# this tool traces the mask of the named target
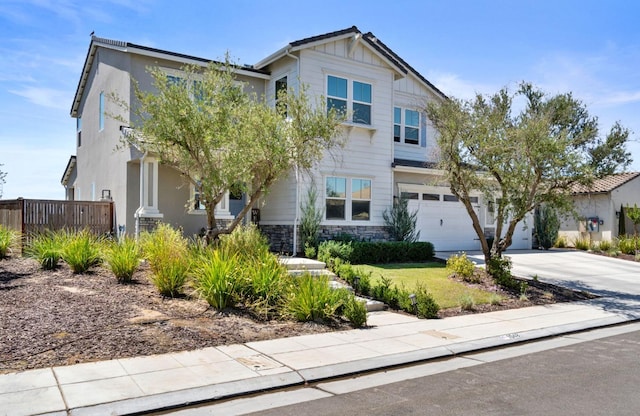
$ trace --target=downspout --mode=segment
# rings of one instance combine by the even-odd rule
[[[299,200],[300,188],[299,169],[297,165],[295,167],[296,195],[295,196],[295,212],[293,228],[293,239],[292,256],[295,256],[297,253],[297,230],[299,219]],[[299,58],[295,56],[290,54],[289,49],[291,48],[287,48],[285,55],[295,60],[297,65],[297,77],[299,83],[300,81],[300,62]],[[300,90],[296,90],[297,93]]]

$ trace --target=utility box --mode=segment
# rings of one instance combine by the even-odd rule
[[[599,232],[600,221],[599,217],[588,217],[586,221],[586,228],[587,232]]]

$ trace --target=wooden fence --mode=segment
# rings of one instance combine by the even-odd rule
[[[87,229],[96,234],[105,234],[113,232],[113,202],[70,201],[48,200],[16,199],[18,200],[0,200],[0,224],[19,232],[25,237],[48,230],[53,231],[63,229],[74,231]]]

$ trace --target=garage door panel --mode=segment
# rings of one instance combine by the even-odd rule
[[[417,227],[420,232],[419,241],[428,241],[434,244],[436,250],[442,251],[461,250],[476,250],[480,248],[480,244],[476,234],[472,226],[472,222],[463,204],[459,202],[431,201],[410,200],[408,206],[411,211],[418,210]]]

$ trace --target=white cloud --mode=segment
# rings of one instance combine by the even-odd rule
[[[69,96],[69,92],[65,90],[58,90],[50,88],[26,87],[20,90],[9,90],[10,93],[23,97],[32,103],[41,106],[58,109],[67,109],[71,100]]]
[[[456,74],[447,72],[429,71],[426,76],[434,85],[448,96],[466,100],[474,98],[476,94],[492,94],[499,90],[502,87],[499,87],[462,78]]]

